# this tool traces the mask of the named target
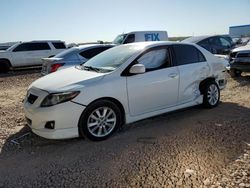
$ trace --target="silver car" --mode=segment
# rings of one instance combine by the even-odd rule
[[[90,44],[86,45],[82,45],[77,47],[73,47],[62,52],[53,57],[47,58],[43,58],[42,75],[46,75],[55,71],[67,68],[74,66],[83,64],[89,59],[106,50],[111,48],[115,46],[116,45],[110,44]]]

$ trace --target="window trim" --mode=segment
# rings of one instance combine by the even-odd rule
[[[157,50],[166,49],[168,51],[169,59],[170,66],[168,67],[163,68],[159,69],[156,69],[149,71],[144,72],[146,73],[150,72],[164,69],[169,68],[174,66],[172,59],[173,56],[172,55],[171,45],[163,45],[161,46],[152,47],[148,49],[147,49],[137,56],[126,68],[122,71],[121,76],[126,77],[136,75],[138,74],[131,74],[129,71],[132,66],[139,63],[138,62],[137,60],[144,55],[149,52],[153,50]]]

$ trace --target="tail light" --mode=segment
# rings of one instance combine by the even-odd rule
[[[53,64],[50,69],[50,72],[54,72],[58,70],[58,68],[64,65],[64,63],[55,63],[57,64]]]

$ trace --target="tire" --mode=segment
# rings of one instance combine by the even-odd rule
[[[0,62],[0,73],[6,73],[10,70],[10,66],[9,62],[8,62],[4,60],[3,60],[1,61]]]
[[[218,106],[220,99],[220,90],[217,83],[214,81],[209,81],[205,86],[204,90],[203,105],[204,106],[208,108],[213,108],[217,106]]]
[[[95,141],[100,141],[104,140],[108,138],[116,131],[119,126],[121,126],[122,120],[121,110],[118,108],[116,104],[108,100],[100,100],[91,104],[85,109],[80,118],[79,123],[79,130],[80,136],[86,137],[90,140]]]
[[[237,77],[241,76],[242,71],[241,73],[241,71],[236,69],[233,69],[229,71],[229,73],[231,76],[231,77],[235,78],[233,77]]]

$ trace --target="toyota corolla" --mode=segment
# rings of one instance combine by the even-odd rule
[[[211,108],[215,107],[219,104],[220,96],[220,90],[224,88],[226,84],[224,63],[222,59],[217,58],[206,50],[194,44],[179,43],[171,42],[146,42],[142,43],[136,43],[118,46],[101,53],[89,60],[83,65],[70,68],[57,72],[51,74],[41,78],[32,83],[28,89],[24,104],[25,113],[28,124],[34,133],[43,137],[51,139],[58,139],[71,138],[81,136],[89,138],[91,140],[104,140],[113,134],[119,126],[168,112],[196,105],[202,104],[206,107]]]

